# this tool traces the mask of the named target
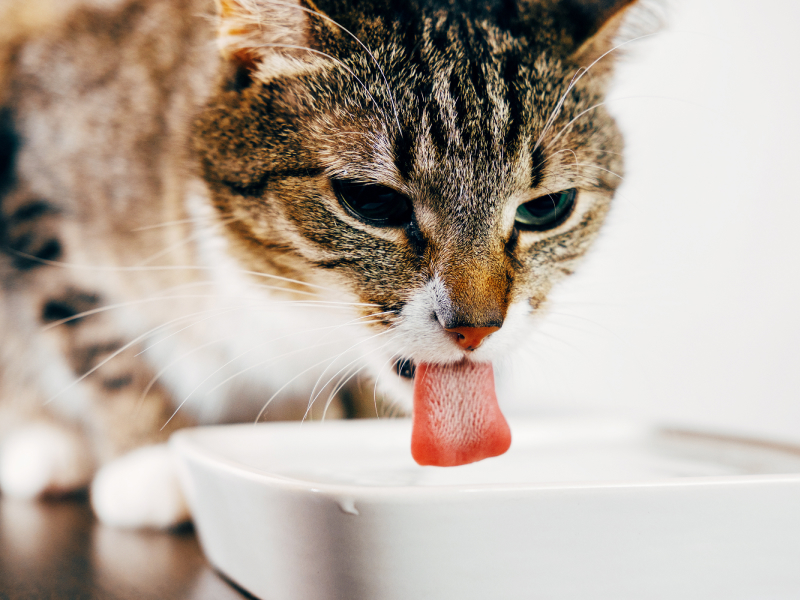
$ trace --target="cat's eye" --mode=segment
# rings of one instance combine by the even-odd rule
[[[515,219],[515,225],[520,229],[534,231],[542,231],[552,229],[563,223],[569,217],[574,207],[577,190],[573,188],[559,192],[542,196],[521,205],[517,208]]]
[[[411,220],[413,210],[411,202],[408,198],[388,187],[376,184],[367,184],[344,180],[332,180],[333,188],[344,208],[354,216],[369,224],[381,227],[396,227],[408,224]]]

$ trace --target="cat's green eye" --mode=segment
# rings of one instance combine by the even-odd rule
[[[559,192],[542,196],[521,205],[517,209],[515,219],[515,225],[520,229],[534,231],[542,231],[552,229],[563,223],[569,217],[574,207],[577,190],[573,188]]]
[[[391,227],[404,226],[411,221],[413,209],[410,200],[403,195],[387,187],[376,184],[367,184],[344,180],[332,180],[333,188],[344,208],[354,216],[369,224],[382,227]]]

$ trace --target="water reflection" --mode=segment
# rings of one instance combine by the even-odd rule
[[[74,498],[40,502],[20,502],[0,497],[0,598],[12,600],[26,598],[43,598],[169,600],[241,600],[246,597],[239,593],[210,568],[200,552],[194,533],[188,529],[174,533],[124,531],[103,527],[96,522],[85,498]]]

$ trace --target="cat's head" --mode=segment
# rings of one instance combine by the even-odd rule
[[[218,0],[220,47],[225,60],[223,82],[196,126],[197,147],[213,200],[225,218],[234,251],[251,269],[283,272],[299,279],[332,281],[347,290],[394,333],[382,360],[395,356],[421,363],[447,364],[467,360],[490,361],[516,340],[557,279],[569,274],[598,232],[622,172],[620,135],[602,103],[614,57],[613,41],[624,11],[634,0],[395,1]]]

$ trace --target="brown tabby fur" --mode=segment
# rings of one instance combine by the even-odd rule
[[[60,418],[90,432],[100,461],[161,438],[192,419],[182,411],[162,430],[176,403],[169,388],[156,383],[142,401],[142,391],[161,365],[137,354],[142,340],[68,390],[69,383],[145,332],[204,305],[201,300],[141,304],[132,320],[120,320],[115,311],[82,313],[114,304],[152,297],[164,289],[203,282],[202,258],[193,238],[184,198],[195,186],[207,187],[230,250],[242,268],[342,290],[332,298],[362,301],[361,314],[381,314],[375,332],[399,322],[401,309],[435,275],[451,290],[441,321],[447,326],[502,326],[510,304],[522,300],[537,314],[554,282],[569,273],[597,235],[622,172],[622,139],[602,104],[614,56],[607,56],[569,91],[574,75],[609,49],[618,14],[629,2],[551,2],[339,1],[301,2],[301,10],[265,0],[223,0],[218,21],[211,0],[73,0],[31,22],[25,15],[6,19],[2,32],[2,247],[0,258],[0,429],[32,417]],[[415,218],[407,228],[374,228],[343,212],[330,187],[335,176],[380,183],[404,194],[414,202]],[[582,212],[577,222],[550,232],[517,232],[512,215],[522,199],[573,187],[580,189]],[[353,33],[374,55],[374,60],[347,32],[311,12],[320,11]],[[301,298],[302,285],[283,284],[282,298]],[[162,266],[159,270],[131,269],[137,265]]]

